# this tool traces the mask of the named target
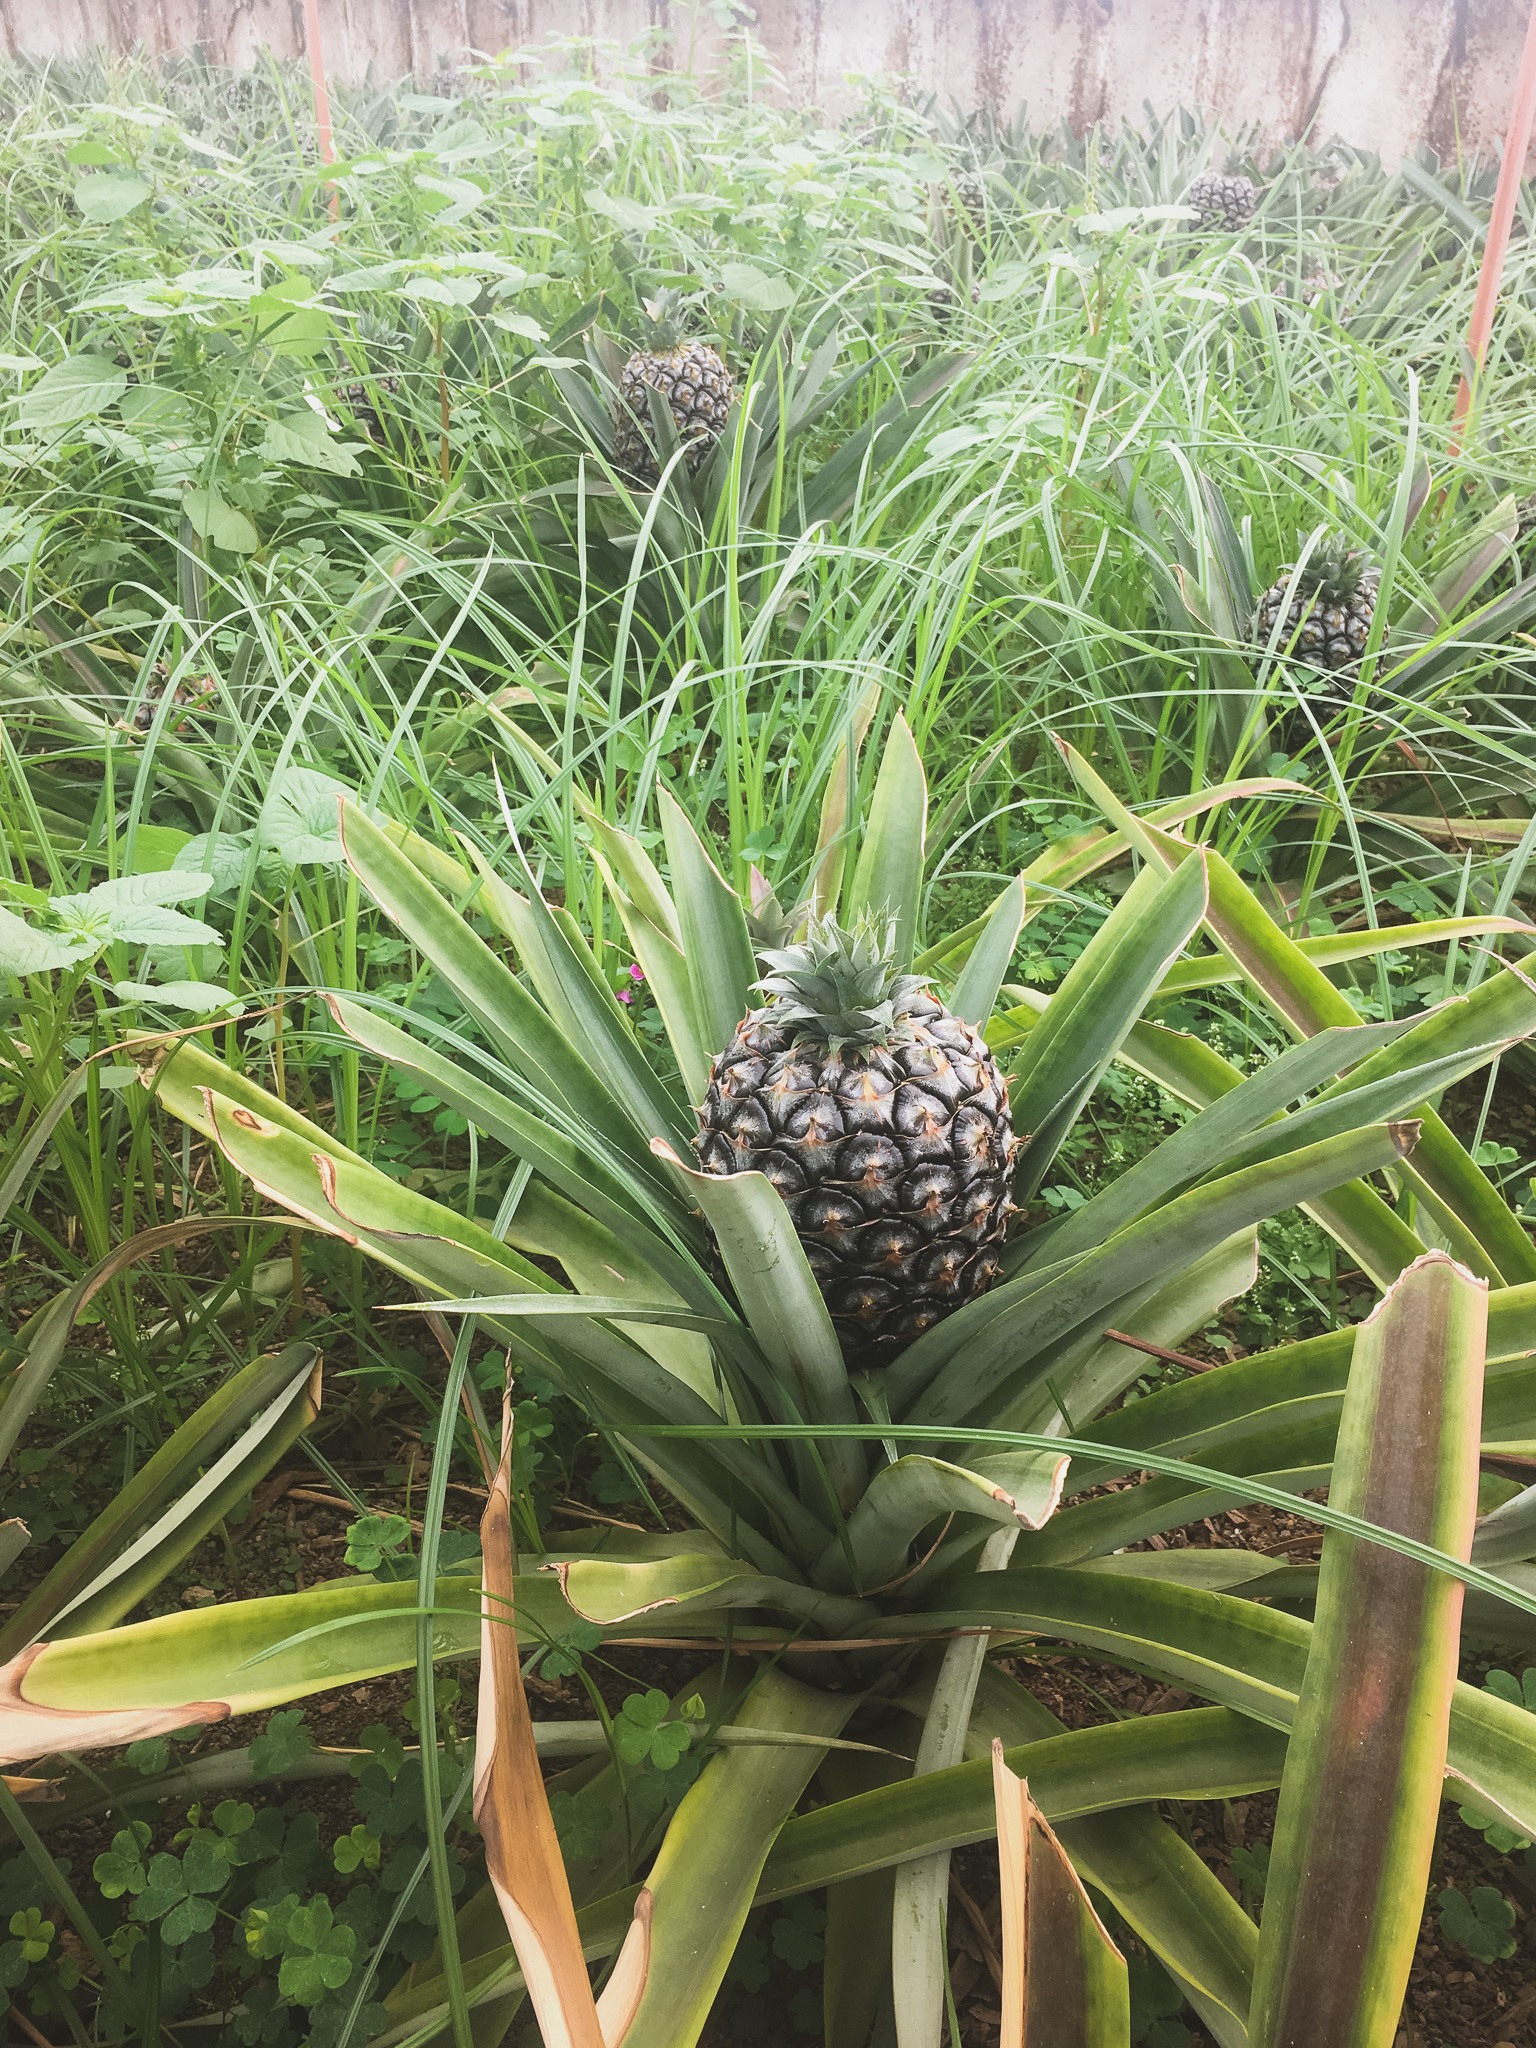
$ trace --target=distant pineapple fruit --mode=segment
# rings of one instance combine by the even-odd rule
[[[652,328],[649,345],[631,355],[621,372],[619,402],[614,415],[614,455],[617,466],[642,484],[655,484],[660,474],[647,393],[652,388],[661,394],[671,412],[690,472],[697,470],[726,424],[735,395],[731,373],[717,350],[703,341],[682,339],[679,324],[681,295],[669,290],[644,303]]]
[[[1193,179],[1185,194],[1185,203],[1194,208],[1198,216],[1197,227],[1202,230],[1222,229],[1233,233],[1253,218],[1258,202],[1258,192],[1253,182],[1247,176],[1205,172]]]
[[[1257,641],[1300,659],[1335,674],[1357,666],[1369,638],[1381,580],[1381,569],[1361,550],[1351,548],[1337,536],[1316,549],[1300,573],[1294,597],[1288,594],[1294,565],[1286,566],[1260,600],[1254,626]]]
[[[962,230],[973,239],[985,240],[988,232],[989,214],[989,199],[987,183],[979,173],[969,170],[952,173],[948,180],[948,212]]]

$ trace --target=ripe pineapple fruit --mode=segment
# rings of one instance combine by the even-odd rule
[[[885,1363],[934,1324],[988,1287],[999,1272],[998,1250],[1011,1210],[1009,1190],[1015,1147],[1004,1080],[981,1036],[893,963],[891,929],[867,925],[846,932],[830,921],[813,921],[801,943],[763,952],[765,1005],[746,1018],[712,1066],[695,1144],[704,1171],[721,1174],[757,1169],[766,1175],[786,1201],[850,1365]]]
[[[1195,226],[1200,230],[1224,229],[1230,232],[1235,231],[1251,220],[1257,208],[1258,192],[1253,182],[1245,176],[1206,172],[1192,180],[1185,194],[1185,203],[1196,209],[1199,218]]]
[[[643,485],[658,482],[661,469],[653,441],[648,389],[660,391],[671,412],[690,472],[696,471],[726,424],[735,395],[732,375],[719,353],[705,341],[681,339],[679,324],[681,297],[671,290],[643,303],[652,327],[650,345],[631,354],[620,375],[620,400],[614,414],[614,454],[616,465]]]
[[[1379,591],[1381,571],[1362,550],[1350,548],[1341,536],[1320,545],[1301,572],[1293,600],[1287,596],[1293,565],[1287,565],[1259,601],[1254,628],[1259,643],[1268,645],[1279,621],[1276,648],[1331,672],[1342,673],[1357,665],[1366,648]]]

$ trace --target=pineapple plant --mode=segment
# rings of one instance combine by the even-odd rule
[[[1258,193],[1253,181],[1246,176],[1207,171],[1194,178],[1185,192],[1185,202],[1196,210],[1198,219],[1195,225],[1200,231],[1223,230],[1234,233],[1252,219],[1257,207]]]
[[[1480,1429],[1523,1443],[1532,1403],[1536,1255],[1518,1220],[1426,1102],[1536,1027],[1536,993],[1510,968],[1403,1028],[1368,1027],[1214,849],[1181,837],[1184,808],[1128,814],[1080,756],[1064,754],[1107,829],[1045,850],[970,926],[924,943],[927,792],[911,731],[897,715],[860,818],[834,762],[822,813],[815,901],[839,919],[768,958],[755,1022],[748,904],[670,791],[656,802],[666,874],[639,840],[584,802],[595,861],[653,992],[669,1050],[660,1062],[616,1001],[579,922],[518,857],[509,877],[342,806],[348,865],[478,1030],[411,1013],[408,1030],[341,990],[331,1012],[358,1050],[418,1077],[494,1144],[508,1186],[495,1229],[408,1185],[184,1034],[136,1041],[147,1085],[274,1205],[393,1270],[444,1314],[471,1314],[667,1491],[667,1528],[584,1528],[521,1560],[510,1543],[510,1430],[482,1529],[482,1564],[429,1585],[432,1655],[481,1658],[475,1783],[489,1883],[442,1927],[471,1968],[483,2039],[503,2038],[529,1991],[544,2041],[602,2040],[581,1953],[641,1952],[626,2048],[697,2048],[755,1898],[792,1898],[900,1864],[895,1907],[828,1919],[829,1978],[887,1949],[891,1984],[869,1992],[877,2020],[910,2009],[924,2048],[943,2039],[944,1896],[909,1867],[1020,1814],[1013,1785],[958,1759],[965,1733],[1033,1784],[1063,1883],[1093,1882],[1205,2013],[1265,2012],[1267,1952],[1241,1906],[1154,1804],[1283,1787],[1264,1933],[1272,1941],[1311,1850],[1296,1825],[1337,1796],[1326,1713],[1354,1714],[1359,1670],[1438,1706],[1442,1742],[1411,1785],[1422,1851],[1393,1910],[1420,1912],[1435,1806],[1446,1792],[1536,1834],[1536,1715],[1454,1679],[1459,1605],[1428,1609],[1423,1564],[1398,1552],[1347,1601],[1382,1469],[1394,1529],[1421,1545],[1474,1522]],[[896,1353],[877,1380],[851,1375],[808,1253],[819,1225],[766,1177],[785,1145],[748,1147],[762,1171],[722,1173],[684,1158],[734,1045],[757,1033],[738,1104],[758,1103],[772,1052],[808,1114],[782,1135],[835,1148],[933,1138],[908,1173],[977,1170],[1032,1196],[1114,1061],[1156,1074],[1193,1112],[1125,1172],[1007,1250],[1005,1276]],[[410,1668],[420,1655],[423,1588],[368,1576],[117,1625],[144,1582],[103,1575],[82,1626],[76,1561],[0,1628],[0,1765],[113,1746]],[[517,1648],[650,1635],[662,1609],[669,1637],[733,1650],[703,1717],[693,1706],[694,1663],[662,1725],[702,1755],[678,1806],[642,1810],[607,1725],[591,1723],[577,1786],[594,1790],[590,1847],[562,1865],[539,1757],[572,1730],[529,1721]],[[1365,1259],[1385,1301],[1371,1320],[1122,1400],[1139,1377],[1254,1282],[1259,1224],[1300,1204]],[[1143,1015],[1204,927],[1273,1010],[1314,1030],[1250,1073]],[[985,1658],[989,1630],[1113,1662],[1211,1702],[1067,1731],[1021,1669]],[[1333,1521],[1317,1591],[1294,1569],[1278,1606],[1272,1560],[1229,1552],[1216,1588],[1180,1546],[1142,1547],[1212,1511],[1212,1481],[1233,1504],[1256,1499]],[[1006,982],[1030,899],[1053,897],[1136,848],[1141,868],[1049,997]],[[393,2038],[443,2038],[453,1996],[446,1963],[423,1963],[386,1994]],[[1418,1757],[1415,1710],[1356,1761],[1387,1814]],[[1415,1187],[1431,1179],[1446,1220],[1494,1289],[1418,1237]],[[1339,1968],[1348,1991],[1383,1892],[1336,1885],[1355,1917]],[[1095,1933],[1122,2023],[1091,2038],[1130,2048],[1126,1967]],[[260,1363],[304,1406],[312,1368],[304,1356]],[[844,1767],[847,1743],[883,1750],[876,1788]],[[535,1862],[506,1852],[525,1813],[547,1847]],[[1461,1565],[1479,1590],[1533,1604],[1512,1582]],[[1331,1486],[1325,1508],[1291,1491],[1300,1469]],[[490,943],[456,907],[469,883]],[[1433,926],[1393,928],[1407,945],[1444,940]],[[1030,1137],[1013,1173],[1008,1113]]]
[[[676,291],[664,291],[643,303],[652,330],[646,346],[631,354],[620,374],[619,401],[614,414],[614,455],[617,466],[641,484],[655,484],[662,473],[653,437],[648,391],[660,393],[672,415],[690,473],[696,471],[723,430],[736,393],[728,365],[714,347],[698,339],[683,339],[681,324],[682,298]]]
[[[394,399],[400,391],[400,379],[394,374],[382,374],[359,380],[352,380],[339,387],[336,394],[338,401],[350,410],[359,428],[369,441],[381,444],[386,437],[383,419],[378,408],[379,397]]]
[[[1319,547],[1302,569],[1293,595],[1289,587],[1295,564],[1285,566],[1260,599],[1254,625],[1257,640],[1335,674],[1347,673],[1357,666],[1368,642],[1381,582],[1380,568],[1361,550],[1350,547],[1344,538],[1335,536]]]
[[[899,971],[892,927],[866,922],[847,932],[830,920],[812,920],[802,942],[761,955],[770,972],[756,985],[769,1000],[748,1015],[711,1067],[696,1146],[702,1167],[715,1174],[760,1170],[784,1199],[850,1364],[882,1363],[996,1280],[998,1251],[1011,1209],[1009,1187],[1015,1146],[1005,1080],[980,1034],[926,991],[923,977]]]
[[[970,238],[978,241],[987,239],[989,220],[989,200],[986,180],[975,170],[964,170],[952,174],[948,181],[947,210],[952,221]]]

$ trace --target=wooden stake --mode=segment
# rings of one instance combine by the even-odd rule
[[[319,0],[304,0],[306,36],[312,81],[317,149],[321,161],[328,165],[336,162],[328,88],[323,50]],[[328,193],[329,207],[333,220],[340,217],[339,193],[333,182]]]
[[[1457,391],[1449,453],[1460,454],[1463,426],[1472,402],[1474,383],[1481,371],[1490,340],[1500,284],[1519,194],[1525,157],[1536,119],[1536,5],[1533,1],[1498,184],[1491,216],[1467,343],[1472,369],[1471,378],[1464,373]]]

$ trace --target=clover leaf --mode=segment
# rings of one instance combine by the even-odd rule
[[[40,1908],[32,1906],[11,1914],[9,1922],[9,1932],[20,1942],[23,1960],[29,1963],[40,1962],[46,1958],[56,1933],[56,1923],[44,1917]]]
[[[370,1755],[354,1758],[349,1766],[352,1777],[360,1779],[365,1771],[375,1764],[380,1767],[391,1782],[397,1777],[405,1759],[405,1748],[397,1737],[383,1724],[370,1724],[361,1731],[358,1741]]]
[[[184,1861],[167,1852],[159,1852],[148,1864],[147,1881],[134,1906],[135,1916],[142,1921],[160,1921],[163,1940],[172,1948],[213,1926],[217,1909],[208,1894],[222,1889],[228,1877],[228,1861],[195,1841]]]
[[[345,1562],[356,1570],[366,1573],[375,1572],[387,1556],[399,1551],[410,1538],[410,1524],[406,1518],[396,1513],[365,1513],[352,1523],[347,1532]]]
[[[148,1879],[142,1853],[151,1840],[151,1829],[145,1822],[135,1821],[128,1828],[115,1832],[110,1848],[97,1856],[93,1865],[93,1874],[104,1896],[113,1899],[129,1894],[136,1896],[144,1891]]]
[[[585,1655],[599,1647],[604,1639],[601,1625],[576,1620],[568,1629],[552,1637],[541,1654],[540,1673],[546,1680],[557,1681],[580,1670]]]
[[[1498,1668],[1489,1672],[1484,1682],[1484,1689],[1503,1700],[1536,1714],[1536,1667],[1531,1667],[1519,1677]]]
[[[575,1793],[554,1790],[550,1795],[550,1810],[562,1851],[568,1859],[579,1860],[599,1855],[605,1845],[608,1832],[613,1824],[613,1813],[596,1787],[587,1787]]]
[[[1515,1910],[1508,1900],[1492,1886],[1476,1886],[1468,1897],[1454,1886],[1443,1889],[1438,1896],[1440,1929],[1447,1939],[1463,1948],[1478,1961],[1490,1962],[1506,1959],[1515,1953]]]
[[[286,1996],[309,2007],[317,2004],[327,1992],[340,1989],[351,1977],[358,1936],[350,1926],[336,1924],[329,1899],[317,1894],[307,1905],[296,1908],[289,1917],[284,1939],[284,1951],[279,1973],[279,1990]]]
[[[363,1824],[355,1824],[348,1834],[337,1838],[333,1848],[333,1861],[337,1870],[344,1874],[350,1874],[362,1867],[377,1871],[380,1861],[381,1845],[378,1837]]]
[[[775,1955],[795,1970],[803,1970],[826,1959],[825,1909],[811,1897],[796,1897],[773,1920],[771,1931],[772,1948]]]
[[[656,1688],[628,1696],[613,1723],[614,1746],[620,1759],[628,1765],[648,1765],[663,1773],[672,1768],[691,1744],[691,1731],[685,1722],[665,1720],[671,1708],[667,1696]]]
[[[314,1744],[301,1709],[289,1709],[273,1713],[265,1730],[250,1744],[250,1760],[253,1776],[259,1782],[280,1777],[292,1769],[308,1755]]]

